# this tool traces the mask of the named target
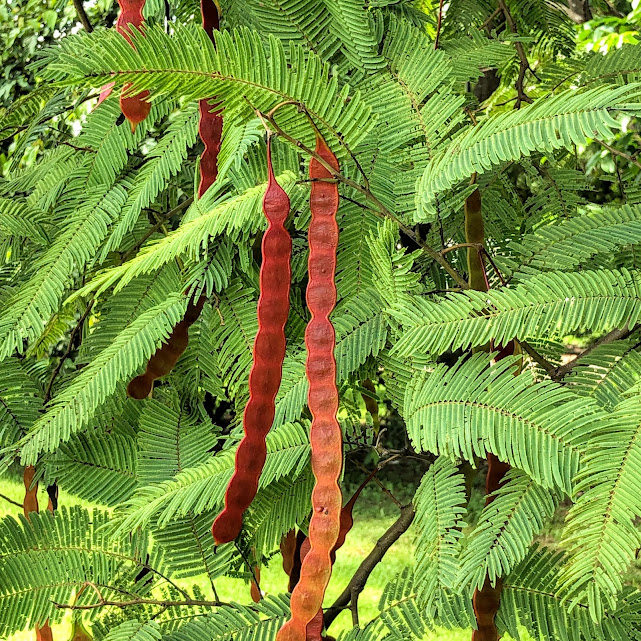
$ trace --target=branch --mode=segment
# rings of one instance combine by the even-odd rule
[[[438,12],[436,33],[434,45],[434,50],[438,50],[440,36],[441,32],[442,22],[443,10],[444,0],[440,0]]]
[[[532,103],[533,101],[526,93],[523,86],[526,72],[531,69],[525,50],[522,43],[518,41],[514,43],[519,59],[519,74],[515,86],[517,93],[517,97],[515,105],[515,109],[519,109],[523,102]],[[503,0],[498,0],[498,7],[504,15],[508,26],[511,32],[518,36],[516,24],[508,8]]]
[[[370,553],[361,564],[345,589],[330,608],[325,612],[324,621],[327,629],[342,610],[349,606],[351,607],[353,619],[358,619],[358,598],[364,587],[371,573],[391,547],[410,526],[415,516],[413,505],[409,504],[403,507],[399,517],[379,539]]]
[[[593,344],[566,364],[559,366],[551,377],[555,381],[559,382],[578,365],[580,360],[591,353],[598,347],[602,345],[606,345],[619,340],[626,338],[640,327],[641,324],[638,324],[629,330],[627,326],[621,329],[614,329],[599,339]]]
[[[23,505],[22,504],[18,502],[13,500],[7,496],[3,494],[0,494],[0,498],[4,499],[5,500],[9,503],[18,507],[22,509]]]
[[[441,265],[458,285],[465,290],[469,288],[466,280],[449,263],[441,254],[422,241],[411,228],[406,225],[383,205],[380,201],[370,190],[368,186],[364,186],[345,176],[331,166],[321,155],[287,133],[276,123],[273,115],[274,109],[268,113],[264,114],[252,106],[256,114],[261,120],[268,131],[272,130],[276,134],[280,136],[316,160],[337,180],[364,195],[374,206],[373,212],[381,217],[391,219],[409,237],[434,260]],[[299,103],[299,108],[305,113],[305,107]],[[291,100],[284,104],[293,104]]]
[[[93,27],[91,24],[84,8],[82,0],[72,0],[77,13],[79,19],[83,26],[86,31],[90,33],[93,31]]]
[[[68,345],[66,351],[60,358],[53,372],[46,389],[44,397],[44,404],[48,403],[51,397],[54,382],[60,372],[65,361],[70,355],[73,348],[75,339],[77,335],[81,330],[84,322],[89,314],[95,300],[92,298],[87,305],[82,315],[70,335]]]
[[[597,138],[593,139],[613,154],[625,159],[625,160],[641,169],[641,161],[630,155],[620,150]]]
[[[148,238],[164,225],[164,223],[174,215],[186,208],[193,203],[194,199],[193,197],[189,197],[184,201],[171,210],[162,215],[158,221],[145,233],[137,243],[121,256],[121,263],[126,262],[130,257],[134,253],[141,247]]]
[[[557,368],[550,362],[546,359],[539,353],[528,343],[524,341],[519,341],[519,343],[522,347],[528,354],[532,358],[542,367],[551,378],[553,377],[555,373]]]

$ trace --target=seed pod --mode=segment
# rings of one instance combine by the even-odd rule
[[[137,125],[146,119],[150,112],[151,105],[148,101],[149,91],[145,90],[132,96],[126,96],[128,90],[131,85],[127,83],[123,87],[120,99],[121,110],[131,125],[132,132],[136,130]],[[139,29],[144,21],[142,12],[146,0],[118,0],[121,10],[116,23],[116,30],[133,46],[131,35],[132,31],[132,26]],[[111,92],[104,87],[103,91]]]
[[[25,488],[25,496],[23,502],[23,510],[26,517],[29,518],[30,512],[39,512],[39,507],[37,495],[38,487],[38,483],[36,483],[31,487],[36,471],[34,466],[26,466],[23,475],[23,480]]]
[[[176,325],[168,338],[148,361],[145,373],[136,377],[129,382],[127,389],[127,394],[134,399],[145,399],[152,390],[154,380],[166,375],[171,371],[186,348],[188,343],[188,329],[198,318],[202,310],[206,297],[201,296],[195,304],[190,299],[184,318]]]
[[[339,200],[337,183],[322,179],[332,179],[332,174],[314,157],[310,163],[310,176],[313,180],[310,199],[311,218],[308,235],[309,247],[307,302],[311,315],[305,334],[307,353],[306,371],[309,384],[308,404],[312,417],[310,435],[312,468],[316,481],[312,496],[312,514],[309,530],[310,550],[302,562],[299,582],[294,588],[291,599],[291,618],[278,632],[276,641],[305,641],[307,625],[317,614],[321,607],[326,587],[331,574],[332,560],[331,554],[339,537],[342,500],[338,481],[342,466],[342,433],[336,417],[339,399],[336,383],[335,332],[329,317],[336,304],[335,272],[338,231],[336,216]],[[316,153],[332,167],[338,171],[337,159],[317,131]]]
[[[266,458],[266,446],[265,439],[272,425],[275,414],[275,398],[280,385],[286,344],[284,331],[289,309],[291,238],[284,225],[289,212],[290,205],[288,196],[275,180],[271,159],[271,144],[268,140],[267,155],[269,178],[263,202],[263,211],[268,221],[268,227],[262,239],[262,262],[260,270],[260,295],[257,308],[258,328],[254,343],[253,360],[249,377],[249,398],[243,417],[244,436],[237,449],[235,460],[235,470],[226,491],[224,509],[213,522],[212,531],[216,544],[222,544],[234,540],[241,530],[243,514],[256,495],[259,480]]]
[[[198,192],[200,198],[215,181],[218,173],[217,160],[220,149],[223,125],[223,121],[220,110],[210,103],[216,99],[214,98],[199,100],[199,134],[205,147],[200,159],[200,180]],[[212,41],[214,42],[213,31],[219,29],[219,18],[220,8],[217,2],[210,0],[201,0],[202,26]]]

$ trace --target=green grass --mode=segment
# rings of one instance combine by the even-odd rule
[[[371,551],[377,540],[395,519],[399,513],[394,505],[371,486],[362,496],[354,511],[355,523],[344,546],[338,553],[331,581],[327,590],[325,604],[329,605],[342,592],[364,557]],[[385,583],[411,561],[414,543],[411,534],[406,533],[389,551],[380,565],[373,571],[359,600],[359,613],[362,625],[377,615],[377,606]],[[284,592],[287,588],[286,577],[282,569],[280,556],[275,556],[261,572],[261,589],[269,595]],[[250,603],[250,586],[245,580],[224,577],[216,580],[216,588],[222,600]],[[472,632],[463,630],[440,630],[425,637],[425,641],[469,641]],[[3,478],[0,482],[0,493],[18,502],[22,501],[24,491],[21,483]],[[70,639],[70,614],[62,623],[53,626],[55,641]],[[351,613],[345,610],[331,627],[332,634],[336,635],[342,630],[351,628]],[[0,517],[19,514],[21,509],[0,498]],[[8,641],[34,641],[35,635],[31,629],[9,637]],[[69,506],[83,502],[61,491],[60,503]],[[211,587],[204,576],[189,583],[197,583],[205,594],[211,594]],[[47,492],[41,491],[38,496],[41,507],[47,504]]]

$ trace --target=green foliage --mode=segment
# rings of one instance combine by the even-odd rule
[[[403,411],[409,434],[417,449],[466,459],[471,462],[489,452],[495,453],[499,458],[524,471],[536,481],[549,488],[559,488],[569,494],[590,433],[607,418],[606,414],[590,403],[550,381],[534,384],[530,372],[515,375],[516,357],[506,358],[488,368],[488,354],[479,353],[451,368],[440,365],[430,372],[417,376],[410,382]]]
[[[378,0],[223,0],[221,29],[213,44],[202,28],[196,0],[146,1],[144,27],[131,44],[112,28],[117,2],[85,3],[94,31],[82,29],[71,2],[16,0],[0,12],[5,73],[0,83],[0,451],[4,474],[34,464],[41,487],[56,484],[80,500],[105,506],[109,512],[68,509],[0,522],[0,637],[64,616],[54,603],[84,605],[96,639],[272,641],[289,612],[289,597],[269,595],[257,605],[230,604],[221,578],[247,578],[254,563],[280,565],[277,546],[291,528],[307,530],[312,494],[305,344],[310,152],[317,128],[338,157],[340,202],[334,326],[346,487],[377,463],[415,492],[415,554],[410,567],[385,587],[377,617],[339,635],[342,617],[328,632],[347,641],[421,640],[428,629],[473,627],[472,593],[488,579],[503,582],[498,629],[518,639],[523,625],[533,638],[566,641],[641,640],[641,594],[627,583],[628,569],[641,545],[641,452],[639,448],[641,175],[637,154],[641,70],[637,45],[585,53],[592,26],[631,30],[640,12],[621,18],[626,2],[594,2],[593,21],[576,30],[565,2],[461,0],[447,2]],[[265,128],[271,129],[275,176],[291,200],[292,272],[286,355],[260,488],[235,542],[216,548],[209,531],[234,468],[256,332],[261,238],[267,224],[260,208],[267,184]],[[189,344],[171,372],[155,381],[150,399],[126,399],[125,390],[182,318],[191,296],[206,298],[201,315],[189,329]],[[224,121],[216,184],[196,198],[202,144],[197,136],[199,99],[221,108]],[[476,188],[481,195],[488,292],[467,289],[467,254],[464,205]],[[489,452],[512,466],[493,499],[475,517],[482,481],[470,483]],[[130,94],[149,89],[152,113],[132,132],[117,100],[125,84]],[[560,502],[572,502],[563,537],[568,555],[536,547]],[[568,337],[588,348],[565,368]],[[97,91],[113,81],[113,94],[97,105]],[[496,355],[515,338],[523,350]],[[123,607],[105,608],[99,595]]]

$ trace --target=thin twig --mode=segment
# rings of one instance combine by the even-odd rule
[[[529,69],[535,75],[530,65],[524,48],[522,43],[518,41],[514,43],[519,59],[519,72],[515,86],[517,93],[517,97],[515,105],[515,109],[519,109],[522,102],[531,103],[534,101],[525,93],[524,86],[525,75]],[[505,3],[504,0],[498,0],[498,7],[504,15],[509,29],[513,34],[518,35],[515,21]]]
[[[529,356],[535,360],[546,372],[552,378],[556,371],[556,367],[546,359],[539,353],[528,343],[524,341],[519,341],[519,343],[523,349],[527,352]]]
[[[72,0],[77,13],[79,19],[83,26],[86,31],[90,33],[93,31],[93,27],[91,24],[84,8],[82,0]]]
[[[440,36],[441,32],[442,22],[443,10],[444,0],[440,0],[438,12],[436,33],[434,45],[434,50],[438,50]]]
[[[602,146],[613,154],[625,159],[628,162],[636,166],[641,170],[641,161],[634,157],[614,147],[602,140],[598,138],[593,139]]]
[[[481,26],[480,29],[483,30],[487,29],[492,21],[502,12],[501,8],[500,7],[496,9],[495,9],[491,15],[487,18]]]
[[[363,561],[344,590],[334,603],[325,613],[324,620],[327,629],[342,610],[351,604],[353,617],[358,605],[358,598],[365,586],[370,575],[389,549],[411,525],[415,515],[413,506],[410,504],[403,507],[399,517],[379,539],[370,553]]]
[[[271,113],[263,114],[258,109],[254,108],[256,114],[267,128],[271,128],[275,134],[280,136],[316,160],[336,179],[362,194],[374,205],[375,209],[371,209],[375,214],[394,221],[405,234],[409,237],[435,261],[441,265],[461,288],[467,289],[468,285],[464,278],[438,252],[418,238],[413,230],[406,225],[384,206],[368,187],[364,186],[345,176],[333,167],[318,153],[284,131],[275,121]]]
[[[122,255],[121,259],[122,263],[126,262],[131,256],[134,253],[143,245],[145,241],[163,226],[171,217],[185,209],[193,203],[193,197],[189,197],[184,201],[171,210],[162,215],[154,225],[126,252]]]
[[[641,326],[641,324],[638,324],[631,329],[627,327],[619,329],[614,329],[609,332],[583,351],[583,352],[567,363],[558,367],[551,377],[556,381],[560,381],[579,364],[579,361],[592,352],[598,347],[604,345],[626,338]]]
[[[372,479],[379,487],[383,493],[387,495],[399,508],[402,508],[402,504],[380,480],[377,476],[373,476]],[[377,472],[393,460],[400,458],[402,456],[397,454],[384,461],[380,462],[376,469]],[[370,474],[369,470],[357,460],[354,460],[355,466],[365,473]]]
[[[92,298],[87,305],[82,315],[71,332],[66,350],[59,360],[53,372],[46,389],[44,397],[44,404],[48,403],[50,399],[54,383],[61,370],[64,363],[71,353],[73,349],[76,337],[81,330],[84,323],[89,314],[94,303],[94,298]]]
[[[18,502],[13,500],[7,496],[3,494],[0,494],[0,498],[3,499],[9,503],[14,505],[22,509],[23,505],[22,504]]]

